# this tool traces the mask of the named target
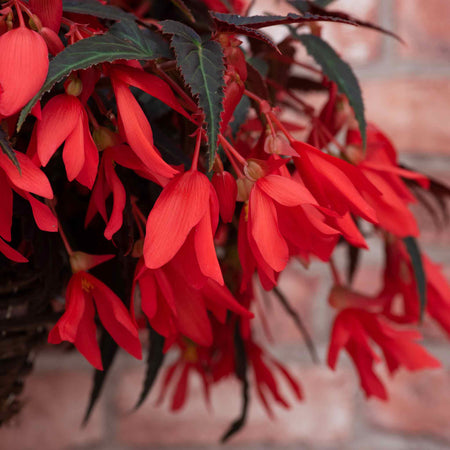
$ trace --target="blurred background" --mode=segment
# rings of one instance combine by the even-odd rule
[[[434,450],[450,448],[450,343],[441,331],[427,321],[421,326],[427,348],[443,362],[445,368],[413,374],[400,372],[391,380],[385,373],[384,378],[390,394],[390,401],[366,400],[360,389],[354,369],[342,355],[335,373],[324,366],[333,312],[325,302],[331,283],[328,267],[313,263],[309,270],[293,264],[281,278],[281,289],[286,293],[308,327],[320,354],[321,364],[313,365],[298,330],[276,302],[267,302],[266,307],[274,342],[270,343],[261,331],[261,322],[254,323],[256,331],[265,345],[299,377],[306,400],[292,405],[290,410],[276,409],[276,418],[269,419],[255,397],[251,407],[247,426],[225,446],[240,449],[341,449]],[[88,425],[82,429],[81,424],[91,386],[92,370],[80,355],[53,347],[43,349],[37,357],[33,374],[27,379],[24,410],[12,423],[0,430],[0,450],[128,450],[170,448],[177,449],[203,449],[224,448],[216,442],[240,411],[240,387],[234,382],[221,383],[212,391],[212,407],[209,411],[204,404],[198,380],[192,378],[188,407],[176,414],[169,413],[167,404],[157,408],[154,402],[160,386],[156,385],[153,394],[137,412],[130,412],[140,392],[145,366],[122,353],[109,375],[105,390]],[[362,19],[375,22],[398,33],[407,42],[404,46],[375,32],[337,24],[323,25],[324,36],[354,68],[361,82],[365,101],[367,118],[377,124],[393,141],[400,153],[400,161],[450,185],[450,0],[337,0],[333,9],[341,9]],[[421,246],[433,259],[446,267],[445,273],[450,276],[450,230],[437,230],[423,210],[417,207],[416,212],[422,231]],[[375,240],[357,272],[355,287],[374,293],[380,285],[382,253]],[[270,11],[281,14],[291,11],[283,2],[258,0],[252,13]]]

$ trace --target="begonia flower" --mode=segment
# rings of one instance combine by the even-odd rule
[[[98,370],[103,370],[101,355],[96,336],[95,311],[97,311],[100,321],[107,331],[119,346],[138,359],[142,358],[141,347],[136,326],[127,309],[119,298],[108,286],[86,271],[91,268],[115,256],[113,255],[88,255],[80,252],[76,252],[71,258],[72,270],[77,270],[72,276],[66,288],[66,303],[65,312],[50,332],[48,338],[49,343],[58,344],[64,340],[73,343],[80,353]]]
[[[223,285],[223,278],[215,250],[213,237],[218,224],[219,207],[216,192],[206,176],[196,170],[190,170],[172,179],[164,188],[154,205],[148,217],[144,247],[145,265],[151,269],[157,269],[168,263],[180,250],[184,250],[179,256],[183,258],[184,270],[198,280],[210,278]]]
[[[36,32],[29,29],[24,26],[20,26],[5,33],[0,38],[0,47],[2,51],[0,61],[0,117],[7,117],[19,111],[39,90],[42,86],[46,78],[49,64],[47,46],[43,38]]]
[[[76,180],[88,188],[92,188],[97,174],[99,157],[97,148],[90,133],[87,113],[77,96],[66,94],[60,94],[50,99],[42,110],[42,118],[37,124],[37,154],[42,165],[45,167],[60,145],[64,143],[62,155],[67,175],[68,181]]]
[[[440,367],[441,363],[416,342],[421,339],[421,334],[416,330],[394,328],[387,320],[378,314],[367,311],[361,308],[345,308],[338,313],[333,324],[328,355],[328,365],[335,370],[338,356],[341,350],[345,349],[353,360],[359,375],[361,386],[367,397],[374,396],[384,400],[388,398],[385,387],[374,369],[374,364],[382,361],[381,356],[376,353],[371,344],[371,340],[380,347],[389,372],[393,375],[401,366],[410,371]]]

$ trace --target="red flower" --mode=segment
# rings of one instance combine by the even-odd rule
[[[45,166],[61,144],[65,141],[63,152],[63,159],[69,181],[75,179],[89,188],[93,186],[97,173],[99,156],[97,148],[90,133],[87,114],[81,102],[75,95],[62,94],[51,98],[42,110],[42,119],[37,124],[37,152],[42,165]]]
[[[302,255],[306,260],[311,252],[325,260],[329,259],[330,254],[336,243],[339,232],[325,224],[324,215],[315,208],[319,206],[316,200],[306,187],[285,174],[284,176],[273,173],[285,160],[270,160],[266,162],[249,161],[246,171],[248,175],[247,180],[240,180],[249,192],[248,197],[248,211],[245,205],[241,216],[238,243],[239,253],[244,273],[242,289],[244,288],[256,265],[265,289],[271,289],[275,283],[275,272],[281,272],[285,267],[291,254]]]
[[[46,78],[49,64],[47,46],[43,38],[36,32],[22,26],[7,32],[0,37],[0,47],[2,50],[0,61],[0,117],[7,117],[19,111],[39,90],[43,84]]]
[[[124,304],[111,289],[95,277],[84,270],[80,270],[73,274],[68,284],[66,292],[66,311],[50,332],[48,339],[49,343],[57,344],[64,340],[72,342],[75,346],[96,369],[103,370],[100,351],[96,337],[95,310],[97,310],[100,320],[105,328],[118,345],[136,358],[141,359],[141,347],[136,326]],[[88,269],[113,257],[113,255],[88,255],[77,252],[70,258],[74,270],[81,268]]]
[[[126,202],[126,194],[125,189],[116,173],[114,169],[116,163],[122,166],[133,170],[142,177],[156,181],[153,177],[135,154],[131,150],[128,146],[123,144],[107,148],[102,152],[102,159],[100,164],[98,176],[92,191],[86,216],[85,223],[86,227],[98,211],[107,224],[103,235],[109,240],[121,228],[123,221],[123,212]],[[113,198],[113,204],[110,217],[108,218],[106,208],[106,201],[112,192]]]
[[[347,135],[347,144],[346,153],[350,160],[356,163],[367,178],[382,194],[381,196],[368,192],[364,196],[376,212],[380,227],[400,237],[413,236],[418,236],[419,232],[415,218],[408,208],[408,204],[417,201],[405,185],[401,178],[413,179],[425,187],[429,184],[425,176],[398,167],[396,151],[389,140],[374,125],[369,124],[367,130],[367,148],[363,157],[360,133],[356,130],[350,130]]]
[[[384,286],[380,295],[385,299],[386,305],[384,313],[388,318],[400,323],[409,323],[418,322],[420,317],[420,302],[413,268],[410,257],[403,242],[397,238],[387,243],[386,252],[386,265],[384,275]],[[450,288],[440,266],[432,262],[426,254],[422,253],[422,260],[424,268],[426,281],[426,311],[443,329],[450,338]],[[402,312],[398,313],[394,303],[399,299],[402,303]]]
[[[228,310],[250,319],[253,315],[238,303],[227,288],[210,279],[201,287],[193,286],[189,274],[184,272],[182,262],[178,257],[159,269],[151,270],[145,267],[142,258],[138,264],[136,270],[135,280],[139,285],[141,296],[141,307],[149,322],[154,330],[165,337],[168,345],[174,342],[180,334],[203,346],[211,346],[213,338],[213,332],[207,311],[211,311],[219,322],[225,323]]]
[[[300,176],[306,187],[310,190],[321,206],[336,212],[339,216],[327,218],[327,223],[342,232],[343,236],[355,246],[366,246],[364,240],[353,223],[350,213],[361,217],[377,225],[378,221],[376,212],[364,197],[365,194],[374,197],[382,195],[377,188],[370,182],[360,169],[336,157],[324,153],[312,146],[302,142],[297,141],[290,144],[297,152],[300,157],[295,157],[294,161]]]
[[[273,417],[273,412],[269,403],[267,396],[270,393],[274,401],[285,408],[290,408],[289,404],[278,389],[277,381],[273,373],[273,368],[277,369],[284,378],[297,399],[302,400],[303,396],[299,384],[284,366],[264,352],[263,349],[250,339],[245,342],[246,353],[250,364],[254,374],[256,389],[259,397],[269,416]],[[272,368],[268,365],[270,364],[274,367]]]
[[[339,352],[344,349],[349,353],[358,371],[362,388],[367,397],[374,396],[384,400],[387,400],[387,393],[381,381],[373,369],[373,364],[379,362],[383,359],[373,350],[369,340],[371,340],[379,346],[382,351],[387,367],[392,375],[400,366],[411,371],[429,368],[440,368],[440,363],[415,341],[421,339],[421,335],[418,331],[410,330],[402,330],[392,327],[382,316],[357,308],[348,308],[340,311],[334,321],[328,355],[328,364],[331,368],[335,369]],[[363,305],[365,299],[361,299]]]
[[[206,403],[210,404],[210,388],[212,381],[208,368],[210,365],[210,358],[208,350],[198,346],[185,340],[179,340],[179,344],[181,353],[178,359],[171,365],[167,368],[163,382],[162,388],[157,403],[159,404],[163,402],[169,386],[176,374],[179,373],[178,379],[172,396],[171,407],[171,411],[177,411],[183,407],[188,396],[189,384],[188,385],[189,374],[196,371],[202,380],[204,394]]]
[[[37,226],[44,231],[57,231],[58,228],[56,219],[48,207],[30,194],[32,193],[49,199],[53,198],[53,193],[49,181],[43,172],[37,168],[27,156],[19,152],[14,152],[20,167],[20,171],[4,153],[0,151],[0,195],[2,199],[2,206],[0,209],[0,251],[9,258],[17,262],[26,262],[25,258],[2,241],[1,237],[7,241],[11,241],[11,230],[13,214],[13,190],[27,200],[30,204]]]
[[[158,269],[167,263],[179,252],[183,262],[183,268],[187,274],[194,276],[193,283],[210,278],[223,285],[222,273],[216,255],[213,238],[218,224],[218,203],[217,196],[211,184],[205,175],[195,170],[191,170],[176,177],[166,185],[156,202],[148,217],[144,247],[145,265],[151,269]]]

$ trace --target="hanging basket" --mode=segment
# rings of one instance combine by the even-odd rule
[[[23,390],[25,378],[33,369],[33,357],[37,349],[45,342],[49,327],[57,320],[58,315],[53,312],[51,301],[62,287],[62,254],[58,250],[58,244],[54,238],[39,233],[39,237],[36,243],[33,260],[28,264],[20,264],[8,262],[4,259],[0,263],[0,426],[9,421],[20,410],[22,403],[19,397]]]

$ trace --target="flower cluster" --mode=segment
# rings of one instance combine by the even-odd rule
[[[163,401],[171,384],[175,385],[170,408],[179,410],[187,400],[190,374],[195,372],[201,377],[207,402],[211,386],[225,378],[235,375],[245,386],[253,382],[262,405],[272,414],[271,402],[287,408],[293,400],[302,400],[301,386],[291,373],[256,342],[252,330],[252,317],[260,315],[255,286],[274,291],[291,315],[296,315],[278,288],[278,278],[293,259],[307,267],[315,258],[330,266],[335,281],[328,302],[337,311],[330,337],[328,365],[335,370],[340,350],[345,350],[353,360],[366,396],[389,397],[375,367],[384,363],[392,374],[401,367],[410,370],[439,367],[439,362],[421,346],[417,324],[426,313],[450,335],[450,290],[439,266],[418,251],[415,239],[420,234],[409,204],[418,201],[411,188],[426,190],[430,184],[426,176],[399,166],[394,145],[373,123],[362,129],[338,82],[316,68],[303,64],[316,77],[308,81],[328,99],[319,112],[273,75],[290,76],[295,60],[290,51],[281,59],[272,41],[252,26],[239,28],[238,21],[223,26],[226,13],[246,14],[246,1],[203,0],[198,7],[217,27],[202,51],[220,48],[221,89],[213,91],[206,71],[199,86],[194,77],[206,70],[202,52],[182,51],[197,34],[190,26],[169,33],[163,20],[189,16],[189,2],[168,2],[164,15],[143,2],[128,2],[126,12],[111,5],[80,3],[79,8],[63,10],[62,0],[9,0],[0,12],[0,119],[9,151],[0,152],[0,252],[15,265],[33,258],[33,242],[13,227],[15,194],[28,202],[38,230],[60,233],[72,275],[65,288],[65,311],[49,334],[49,343],[71,342],[98,371],[104,368],[104,349],[98,340],[98,333],[108,334],[116,344],[138,359],[142,354],[138,329],[149,327],[155,378],[167,350],[178,349],[178,359],[166,369],[159,401]],[[331,258],[339,245],[368,250],[367,236],[383,241],[386,255],[384,286],[373,298],[353,290],[350,283],[344,283]],[[239,35],[249,36],[251,56],[262,59],[269,69],[260,72],[247,60]],[[292,399],[278,388],[281,379],[289,386]],[[294,111],[299,123],[286,119],[285,109]],[[283,40],[283,48],[294,49],[293,37]],[[33,116],[22,126],[25,108]],[[323,9],[320,20],[334,17]],[[187,58],[201,58],[199,68]],[[283,24],[297,23],[291,16]],[[130,34],[120,41],[128,26]],[[426,280],[421,288],[418,275]],[[110,26],[120,16],[121,23]]]

